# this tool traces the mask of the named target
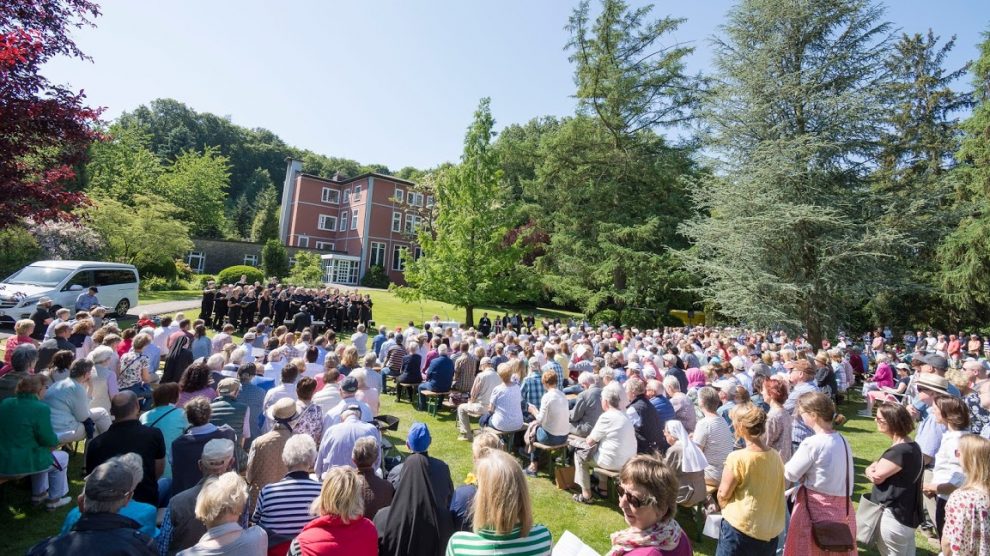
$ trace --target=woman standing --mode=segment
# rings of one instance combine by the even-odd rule
[[[776,450],[780,455],[782,462],[786,464],[790,460],[793,448],[792,433],[792,414],[783,408],[783,403],[787,400],[788,394],[787,386],[784,381],[776,378],[769,378],[763,384],[763,400],[770,405],[770,409],[767,414],[766,435],[765,439],[768,447]]]
[[[258,301],[254,287],[249,287],[240,300],[241,314],[241,329],[245,330],[251,327],[255,324],[255,312],[257,311]]]
[[[618,489],[619,497],[619,506],[629,527],[610,535],[612,547],[606,556],[690,556],[692,552],[690,541],[676,520],[677,479],[673,471],[656,455],[641,454],[630,459],[621,470]]]
[[[784,556],[834,556],[841,553],[825,551],[818,547],[812,536],[812,524],[824,521],[835,521],[847,523],[854,540],[856,536],[855,512],[851,505],[853,463],[851,451],[845,439],[832,429],[832,421],[835,414],[835,406],[829,396],[819,392],[808,392],[799,397],[797,403],[798,412],[804,424],[815,433],[804,440],[785,466],[784,479],[801,486],[795,500],[784,548]],[[857,555],[854,549],[846,553],[850,556]]]
[[[945,425],[949,430],[943,435],[935,459],[932,481],[923,485],[923,494],[929,498],[936,497],[936,528],[941,537],[945,521],[945,507],[949,495],[962,484],[965,478],[962,471],[958,450],[958,445],[961,437],[968,432],[969,420],[968,409],[960,398],[946,396],[937,398],[931,409],[934,413],[936,423]]]
[[[219,331],[223,328],[228,311],[228,290],[226,286],[224,286],[216,292],[214,299],[214,315],[213,326],[214,330]]]
[[[905,407],[899,404],[888,404],[884,403],[878,409],[875,419],[878,430],[892,440],[892,444],[877,461],[866,468],[865,475],[873,485],[869,498],[873,503],[884,506],[876,540],[880,555],[910,556],[915,554],[915,530],[923,520],[923,505],[918,484],[922,477],[923,467],[921,448],[909,436],[914,426],[913,420]]]
[[[227,300],[227,313],[228,321],[233,325],[236,330],[240,328],[241,307],[240,303],[243,296],[243,291],[241,287],[233,287]]]
[[[966,435],[959,441],[959,452],[966,481],[961,488],[951,494],[946,505],[946,522],[941,542],[943,556],[970,555],[985,556],[990,553],[990,477],[990,441],[975,435]]]
[[[530,496],[524,475],[518,463],[507,453],[497,450],[488,450],[475,465],[478,489],[474,497],[472,514],[473,532],[459,532],[454,534],[447,545],[446,556],[467,556],[481,553],[490,554],[510,553],[536,556],[549,555],[551,551],[552,536],[545,526],[533,524]]]
[[[265,317],[272,318],[272,303],[271,290],[267,288],[263,288],[258,298],[257,319],[260,323]]]
[[[277,327],[284,325],[289,309],[290,303],[288,290],[282,290],[275,301],[273,306],[274,316],[273,325]]]
[[[766,428],[767,417],[761,408],[752,405],[747,408],[739,408],[731,413],[735,434],[745,441],[745,448],[731,453],[726,460],[717,496],[723,517],[716,556],[730,556],[740,554],[770,556],[776,553],[777,537],[784,531],[786,511],[784,497],[784,466],[777,451],[768,447],[763,438]]]

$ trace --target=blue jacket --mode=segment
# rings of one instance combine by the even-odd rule
[[[454,364],[448,355],[440,355],[432,360],[426,372],[427,379],[425,383],[430,390],[436,392],[448,392],[452,386],[454,371]]]

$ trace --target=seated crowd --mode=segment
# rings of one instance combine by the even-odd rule
[[[67,554],[91,549],[101,554],[408,555],[549,554],[553,543],[548,527],[534,522],[528,481],[548,458],[568,459],[574,465],[575,503],[589,504],[614,492],[628,528],[611,534],[609,556],[690,555],[692,544],[676,518],[679,508],[702,508],[718,526],[717,554],[854,554],[856,537],[885,554],[915,554],[915,529],[929,530],[944,555],[990,552],[990,383],[983,343],[953,352],[947,343],[916,341],[903,350],[870,334],[861,348],[845,338],[815,350],[803,337],[701,327],[648,330],[543,322],[540,327],[445,328],[438,322],[365,334],[371,299],[335,292],[236,292],[270,300],[293,326],[273,325],[265,312],[238,306],[243,339],[235,340],[236,327],[213,314],[230,288],[213,289],[201,319],[143,317],[126,331],[87,312],[59,312],[56,319],[19,321],[6,347],[0,385],[0,480],[30,478],[33,502],[52,510],[76,502],[60,533],[35,545],[29,554]],[[379,415],[388,383],[424,410],[435,395],[454,408],[459,439],[471,442],[473,472],[456,489],[443,453],[431,453],[432,431],[421,421],[408,426],[405,459],[392,458]],[[837,430],[846,420],[835,409],[858,383],[889,449],[864,470],[878,513],[857,515],[850,503],[856,472],[849,443]],[[308,312],[306,297],[325,300],[321,310],[356,327],[346,343],[331,329],[319,334],[309,319],[290,319],[288,300],[299,299],[298,312]],[[85,486],[77,501],[68,496],[69,447],[85,441]],[[852,547],[829,546],[813,533],[823,520],[838,524],[852,540]]]

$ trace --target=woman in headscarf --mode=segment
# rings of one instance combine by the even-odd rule
[[[447,508],[437,506],[429,478],[428,462],[426,456],[416,453],[406,459],[402,467],[401,480],[390,505],[377,513],[374,520],[379,536],[379,556],[439,556],[444,554],[448,541],[453,532],[452,518]]]
[[[672,419],[667,421],[664,427],[664,435],[670,446],[665,454],[665,463],[675,472],[680,486],[677,499],[680,505],[686,507],[693,507],[705,500],[707,495],[704,477],[704,470],[708,463],[706,458],[701,450],[690,438],[688,432],[681,422]]]
[[[191,349],[191,342],[187,336],[182,335],[174,342],[165,360],[165,365],[161,383],[178,382],[186,368],[190,366],[194,359]]]

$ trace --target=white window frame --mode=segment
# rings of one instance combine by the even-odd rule
[[[350,188],[347,188],[343,190],[343,197],[342,201],[344,205],[350,202],[351,190]]]
[[[392,251],[392,259],[391,270],[395,271],[400,272],[404,271],[405,265],[405,260],[404,262],[401,252],[408,247],[398,244],[394,244]]]
[[[395,201],[399,204],[403,204],[405,199],[405,191],[402,189],[396,188],[394,192],[394,197]]]
[[[360,185],[355,185],[354,188],[353,193],[353,197],[355,201],[359,201],[362,190],[362,186]]]
[[[206,258],[204,253],[200,251],[191,251],[187,254],[186,261],[187,263],[194,272],[201,273],[204,271]],[[197,262],[197,264],[193,264],[194,258]]]
[[[426,208],[430,208],[434,206],[434,196],[432,195],[427,195],[426,198]]]
[[[309,237],[304,235],[299,235],[301,236],[297,236],[297,247],[308,248],[309,246]]]
[[[290,267],[291,267],[295,266],[297,261],[296,260],[294,256],[292,257],[290,257],[288,261]]]
[[[418,260],[422,255],[422,250],[418,245],[414,248],[413,253],[413,258],[414,260]]]
[[[359,214],[358,210],[354,210],[355,211],[352,211],[350,228],[352,229],[350,230],[355,230],[358,228]]]
[[[347,231],[347,229],[349,218],[349,211],[344,210],[341,215],[339,230],[342,231]]]
[[[335,251],[335,242],[317,241],[315,243],[315,249],[320,250]]]
[[[339,205],[340,194],[339,190],[333,188],[327,187],[322,187],[321,203],[329,204]],[[336,194],[331,196],[331,193]]]
[[[318,218],[318,229],[326,231],[337,231],[338,220],[336,216],[330,215],[325,215],[321,214]],[[326,220],[330,220],[332,224],[326,227]]]
[[[243,264],[246,265],[256,267],[258,266],[258,255],[252,254],[245,254],[243,260]]]
[[[386,267],[386,244],[383,242],[373,242],[370,243],[370,266],[373,266],[377,264],[384,268]],[[380,260],[376,262],[376,251],[379,256]]]
[[[393,211],[392,216],[392,222],[391,231],[397,233],[402,231],[402,213],[397,211]]]

